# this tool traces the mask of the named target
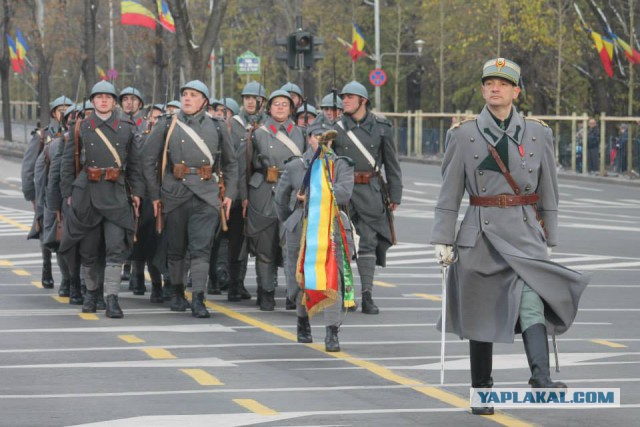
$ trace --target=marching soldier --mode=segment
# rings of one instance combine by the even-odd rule
[[[310,166],[323,134],[332,128],[322,123],[313,123],[307,129],[309,147],[301,157],[292,157],[285,164],[282,176],[277,185],[274,198],[275,205],[278,216],[283,225],[284,237],[283,251],[285,259],[285,273],[288,297],[296,303],[297,317],[297,340],[301,343],[312,343],[311,328],[306,308],[302,303],[302,292],[296,278],[296,270],[300,249],[301,236],[303,231],[303,220],[305,215],[303,202],[308,193],[298,194],[303,187],[303,180]],[[353,190],[354,182],[354,171],[351,159],[341,157],[337,157],[332,153],[328,156],[335,165],[333,187],[333,192],[337,206],[344,206],[348,204]],[[342,289],[338,289],[338,297],[336,301],[324,309],[324,317],[326,329],[325,350],[329,352],[335,352],[340,351],[338,336],[338,331],[341,321]],[[340,239],[336,239],[335,253],[340,271],[342,271],[342,243]],[[346,227],[348,223],[346,215],[342,215]],[[334,224],[335,229],[339,230],[338,225]],[[328,149],[332,143],[328,140]]]
[[[260,83],[253,81],[246,84],[242,92],[242,110],[235,105],[237,111],[229,121],[231,129],[231,135],[239,166],[239,174],[237,196],[232,205],[228,225],[228,243],[229,283],[227,297],[229,301],[238,301],[251,298],[251,294],[245,289],[244,280],[246,275],[248,258],[248,251],[245,239],[245,227],[246,205],[242,203],[247,199],[247,139],[250,133],[264,122],[265,118],[263,111],[266,98],[266,91]],[[227,107],[232,111],[234,106],[227,97]]]
[[[199,81],[191,81],[181,88],[181,109],[179,113],[162,119],[150,134],[144,149],[143,168],[147,188],[153,202],[154,215],[158,221],[165,224],[164,231],[168,246],[167,251],[169,271],[175,292],[171,304],[171,311],[184,311],[190,306],[184,295],[185,257],[188,251],[190,259],[190,269],[193,286],[191,309],[193,317],[206,318],[210,316],[205,306],[205,290],[209,268],[210,253],[215,233],[219,226],[221,214],[228,218],[231,202],[236,197],[238,170],[234,150],[224,121],[206,115],[209,94],[206,85]],[[219,200],[218,177],[215,173],[214,154],[219,151],[224,180],[228,185],[225,200]]]
[[[279,245],[280,227],[273,201],[273,193],[285,161],[292,156],[301,156],[304,149],[304,139],[301,129],[296,126],[291,119],[294,103],[289,93],[283,90],[278,90],[271,93],[267,105],[269,116],[263,125],[253,131],[248,143],[248,153],[252,154],[247,169],[248,187],[247,234],[249,238],[249,250],[256,258],[256,269],[260,310],[265,311],[273,311],[275,307],[275,281],[277,277],[277,268],[282,265],[281,249]]]
[[[137,131],[134,123],[114,113],[117,100],[115,88],[110,82],[100,81],[93,86],[90,97],[96,111],[74,125],[73,143],[67,143],[63,156],[61,174],[62,194],[70,207],[64,221],[64,230],[59,251],[66,259],[69,265],[74,265],[72,249],[77,245],[87,289],[82,312],[95,313],[98,296],[100,269],[100,250],[102,241],[105,252],[104,285],[107,296],[106,316],[112,318],[123,318],[123,313],[117,300],[121,279],[120,271],[131,250],[135,228],[135,218],[139,212],[140,197],[145,191],[139,163],[139,147],[136,139]]]
[[[170,101],[166,106],[166,112],[169,114],[173,114],[177,112],[177,111],[181,109],[181,105],[180,101],[174,100],[175,101]]]
[[[165,109],[164,105],[162,104],[154,104],[152,108],[149,120],[151,123],[150,122],[150,127],[152,127],[156,124],[159,117],[164,113]]]
[[[22,183],[22,189],[25,200],[31,202],[34,212],[34,221],[31,230],[28,235],[28,239],[38,238],[42,241],[41,229],[43,225],[44,205],[36,203],[36,184],[34,179],[36,171],[36,163],[45,146],[49,144],[53,139],[61,137],[64,130],[61,123],[65,110],[74,103],[65,96],[60,96],[53,101],[50,106],[50,115],[51,119],[49,125],[43,129],[37,129],[32,133],[32,138],[25,152],[23,160],[21,173]],[[43,261],[41,282],[43,288],[50,289],[54,287],[54,280],[52,275],[51,262],[51,251],[42,245],[42,253]]]
[[[240,112],[240,108],[237,102],[232,98],[227,97],[223,99],[224,104],[225,108],[225,120],[229,121],[233,116],[239,114]]]
[[[493,342],[512,343],[515,333],[521,332],[531,372],[530,385],[535,388],[567,387],[550,379],[547,325],[553,334],[563,333],[570,327],[576,315],[579,299],[590,278],[549,261],[551,248],[558,243],[557,222],[558,194],[552,130],[545,124],[519,115],[513,104],[519,93],[520,67],[509,59],[497,58],[486,62],[483,68],[481,89],[486,105],[478,117],[455,125],[448,133],[445,155],[442,166],[443,182],[436,207],[431,243],[435,245],[435,258],[444,265],[451,265],[447,285],[446,331],[470,340],[471,387],[492,388],[492,356]],[[470,205],[456,236],[455,230],[461,201],[466,191],[470,196]],[[474,407],[471,412],[480,415],[493,415],[493,407]]]
[[[287,82],[279,89],[285,91],[289,93],[289,94],[293,100],[294,104],[294,112],[302,105],[304,98],[303,92],[299,86],[291,82]]]
[[[130,118],[137,128],[138,132],[143,132],[147,129],[147,125],[145,117],[145,112],[143,111],[144,105],[144,100],[139,90],[132,87],[127,87],[121,91],[118,100],[123,112]]]
[[[355,80],[346,85],[340,93],[344,107],[344,115],[334,127],[339,132],[333,147],[337,155],[351,157],[355,163],[355,185],[350,205],[350,212],[356,232],[360,237],[357,255],[357,264],[362,287],[362,312],[368,314],[378,314],[379,310],[373,301],[372,296],[375,265],[385,266],[387,249],[394,243],[395,237],[392,220],[392,213],[401,202],[402,190],[402,177],[395,146],[392,139],[393,131],[391,122],[368,111],[370,104],[366,88]],[[383,166],[387,182],[385,183],[380,171]]]
[[[209,103],[208,112],[211,117],[215,116],[224,120],[225,118],[225,108],[222,100],[219,100],[214,98],[210,98]]]
[[[315,121],[325,123],[332,125],[335,124],[342,115],[343,105],[342,99],[334,93],[330,93],[324,96],[320,104],[321,111]]]
[[[298,108],[296,112],[295,118],[296,124],[300,127],[306,128],[308,124],[313,123],[316,118],[318,113],[315,107],[311,105],[306,105],[306,113],[305,110],[305,106],[303,105]]]

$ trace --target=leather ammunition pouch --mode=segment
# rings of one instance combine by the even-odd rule
[[[368,184],[375,175],[375,173],[373,172],[355,172],[354,175],[354,184]]]
[[[176,179],[181,180],[185,179],[185,175],[199,175],[200,179],[206,181],[211,179],[213,174],[213,167],[208,165],[197,168],[187,166],[183,164],[175,164],[173,167],[173,174]]]
[[[117,181],[121,173],[121,169],[112,167],[105,168],[88,167],[85,169],[88,177],[88,180],[94,182],[99,182],[102,178],[103,173],[104,175],[104,179],[113,182]]]
[[[280,175],[280,171],[277,167],[273,166],[267,168],[266,175],[266,181],[269,183],[276,183],[278,180]]]

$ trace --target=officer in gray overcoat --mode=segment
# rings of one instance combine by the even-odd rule
[[[483,69],[481,89],[486,105],[478,117],[458,124],[448,132],[446,149],[442,167],[443,182],[437,204],[431,241],[438,261],[447,265],[451,264],[447,285],[447,309],[446,330],[470,341],[470,354],[472,387],[492,387],[492,344],[513,342],[515,333],[521,332],[531,372],[530,385],[535,388],[567,387],[562,383],[551,381],[549,369],[547,331],[556,334],[564,333],[574,321],[580,297],[590,278],[550,261],[551,247],[558,245],[558,194],[552,130],[542,122],[523,118],[512,105],[519,93],[520,67],[512,61],[500,57],[486,62]],[[466,191],[470,195],[470,205],[456,235],[456,224],[461,201]],[[474,414],[493,414],[493,407],[472,408]]]
[[[199,318],[211,317],[205,306],[205,291],[209,269],[210,254],[215,234],[219,226],[221,212],[228,218],[229,210],[236,193],[238,172],[236,157],[225,122],[221,119],[209,117],[206,113],[209,95],[208,87],[195,79],[181,87],[181,110],[177,114],[160,119],[148,137],[143,150],[143,171],[148,192],[152,201],[155,217],[163,216],[169,272],[175,291],[171,304],[171,311],[185,311],[189,306],[184,295],[185,257],[188,252],[190,259],[190,270],[193,286],[191,308],[193,316]],[[222,202],[219,198],[218,177],[215,173],[215,155],[218,151],[225,180],[228,184],[227,194]]]
[[[261,311],[272,311],[275,307],[275,281],[278,266],[282,266],[282,256],[279,242],[280,226],[273,201],[275,187],[280,177],[284,162],[292,156],[301,156],[305,148],[304,136],[300,128],[295,125],[290,117],[294,107],[292,98],[287,91],[277,90],[271,93],[267,105],[269,116],[263,124],[252,132],[252,138],[248,141],[250,145],[251,161],[248,165],[248,192],[247,233],[250,253],[256,257],[256,269],[260,306]]]
[[[21,177],[22,189],[25,200],[31,202],[34,212],[34,219],[32,227],[28,235],[27,239],[38,239],[42,240],[41,231],[43,224],[43,220],[44,208],[42,204],[36,203],[36,185],[35,181],[36,163],[45,146],[49,144],[52,140],[61,136],[64,130],[61,123],[65,111],[67,107],[73,104],[71,100],[65,96],[60,96],[53,101],[50,106],[50,115],[51,119],[49,125],[43,129],[37,129],[32,133],[32,137],[24,154],[21,171]],[[51,251],[47,248],[41,245],[42,255],[43,261],[41,283],[43,288],[50,289],[54,287],[54,281],[51,268]],[[45,164],[41,161],[41,167]]]
[[[286,162],[282,175],[276,187],[274,201],[279,220],[282,222],[284,266],[288,297],[296,303],[297,317],[297,340],[301,343],[312,343],[311,328],[306,308],[302,303],[302,292],[296,278],[296,269],[299,255],[304,215],[304,199],[307,193],[299,194],[302,188],[305,175],[318,148],[320,136],[332,128],[324,123],[313,123],[307,129],[307,135],[309,142],[309,147],[304,153],[302,157],[293,157]],[[346,206],[349,202],[353,191],[354,169],[351,159],[343,157],[338,157],[333,152],[328,156],[335,164],[333,188],[335,199],[338,206]],[[341,351],[338,336],[338,330],[341,323],[342,289],[339,289],[339,297],[337,301],[323,310],[326,330],[325,343],[325,350],[329,352]],[[339,256],[338,265],[342,272],[342,239],[336,238],[336,252]],[[341,212],[348,237],[351,231],[349,221],[345,213]],[[331,141],[327,144],[331,149]]]
[[[66,145],[62,160],[61,175],[62,194],[70,207],[64,221],[64,230],[58,253],[66,256],[68,265],[74,265],[76,245],[79,252],[84,278],[87,288],[82,311],[90,313],[96,311],[101,266],[100,257],[102,241],[105,251],[104,287],[107,295],[106,317],[122,318],[123,314],[118,301],[122,265],[129,255],[133,242],[135,223],[141,196],[144,192],[144,182],[141,174],[139,144],[136,137],[137,133],[134,123],[114,112],[117,96],[115,89],[111,83],[102,80],[93,86],[90,97],[95,109],[92,114],[74,125],[74,141]],[[78,157],[76,157],[75,132],[78,132]],[[76,177],[77,164],[80,168]]]
[[[395,210],[402,200],[402,175],[393,138],[393,129],[389,121],[370,112],[368,92],[362,84],[353,81],[345,85],[340,94],[344,108],[344,114],[334,127],[339,133],[333,146],[337,155],[351,157],[355,163],[355,184],[349,210],[357,233],[360,237],[357,259],[357,263],[362,289],[362,312],[366,314],[378,314],[379,310],[373,301],[372,296],[375,265],[385,266],[387,249],[392,245],[393,239],[387,210]],[[390,201],[390,205],[385,207],[381,184],[378,173],[384,167]]]

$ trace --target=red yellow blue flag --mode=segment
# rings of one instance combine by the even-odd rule
[[[156,19],[153,12],[143,6],[136,0],[122,0],[121,5],[121,21],[122,25],[139,26],[152,29],[156,29]]]
[[[28,45],[21,32],[18,28],[17,30],[16,37],[16,47],[18,58],[20,62],[22,69],[24,66],[26,55],[29,49]]]
[[[366,43],[363,35],[360,29],[357,24],[353,21],[352,38],[352,46],[349,52],[350,56],[354,62],[362,56],[365,56],[364,49]]]
[[[10,55],[11,64],[12,68],[15,73],[21,74],[23,70],[17,51],[16,45],[13,39],[7,34],[6,36],[8,44]]]
[[[175,33],[175,23],[173,18],[170,12],[168,5],[165,0],[157,0],[158,13],[159,19],[161,24],[164,28],[172,33]]]

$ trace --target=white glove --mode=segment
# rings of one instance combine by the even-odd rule
[[[452,245],[435,244],[435,257],[438,262],[446,266],[453,264],[455,261],[453,247]]]
[[[552,247],[547,246],[547,254],[549,258],[550,258],[552,254],[552,249],[553,251]]]

